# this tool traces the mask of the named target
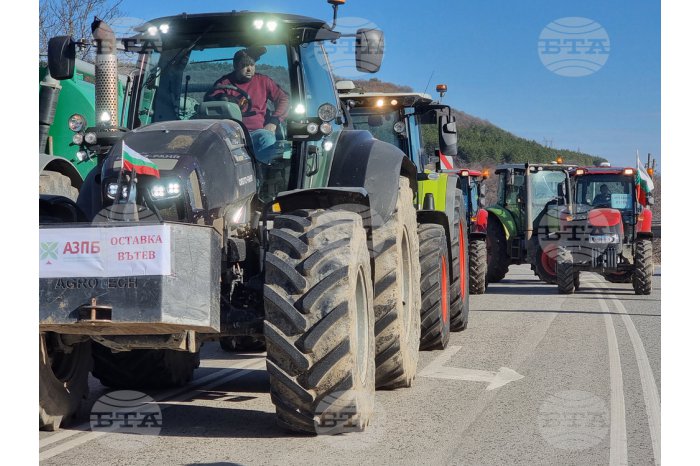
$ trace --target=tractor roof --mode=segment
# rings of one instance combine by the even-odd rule
[[[276,36],[285,37],[284,33],[279,33],[285,29],[296,29],[305,28],[314,31],[323,30],[324,35],[321,39],[328,39],[334,36],[339,37],[340,33],[330,30],[330,26],[324,21],[314,18],[297,15],[265,12],[235,11],[227,12],[189,14],[185,13],[178,15],[157,18],[149,21],[148,26],[152,25],[159,26],[163,24],[168,24],[169,30],[168,34],[163,34],[161,38],[194,35],[204,32],[215,34],[228,33],[254,33],[253,20],[260,19],[266,21],[276,21],[278,25],[277,33],[269,32],[268,39]],[[309,39],[298,34],[296,39],[304,43]]]
[[[540,167],[544,170],[550,170],[555,171],[566,170],[576,168],[576,165],[568,164],[544,163],[529,163],[515,164],[506,164],[498,165],[495,170],[495,174],[508,170],[525,170],[526,166],[535,167]]]
[[[577,176],[594,175],[604,175],[617,174],[622,175],[625,169],[632,169],[636,174],[636,169],[632,167],[598,167],[594,166],[592,167],[578,167],[576,168],[584,170],[583,175],[579,175]],[[575,169],[571,171],[573,175],[576,175],[576,171]]]
[[[348,93],[339,93],[340,98],[346,100],[353,100],[357,107],[363,107],[374,106],[377,99],[384,99],[397,100],[397,105],[408,107],[427,105],[435,103],[430,95],[425,93],[405,92],[392,93],[384,92],[352,92]],[[390,101],[384,104],[390,104]]]

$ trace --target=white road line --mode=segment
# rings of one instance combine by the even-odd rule
[[[265,358],[256,358],[238,367],[229,367],[197,379],[186,387],[167,391],[154,397],[156,402],[181,401],[200,391],[206,390],[241,377],[254,370],[264,368]],[[91,432],[89,423],[84,423],[71,430],[62,431],[40,441],[40,449],[79,434],[84,434],[80,437],[50,449],[40,452],[40,461],[45,460],[104,435],[104,432]],[[169,405],[160,409],[163,410],[168,409]]]
[[[622,302],[618,299],[610,298],[619,313],[629,335],[634,351],[640,375],[644,399],[647,413],[655,463],[658,466],[660,462],[660,397],[657,384],[646,352],[640,336],[632,320]],[[601,282],[604,288],[609,288],[606,284]]]
[[[603,316],[605,322],[608,345],[610,376],[610,449],[609,464],[613,466],[628,465],[628,458],[627,439],[623,382],[619,350],[617,339],[612,318],[610,314],[610,310],[603,296],[597,294],[600,308],[605,313]]]

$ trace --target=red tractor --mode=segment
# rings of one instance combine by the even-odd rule
[[[484,182],[489,176],[488,170],[480,171],[468,169],[461,169],[457,170],[440,170],[444,172],[452,172],[459,175],[461,188],[466,208],[468,224],[468,238],[469,250],[468,259],[470,274],[469,286],[471,294],[484,294],[488,284],[486,277],[488,261],[487,255],[486,240],[488,213],[484,208],[485,204],[485,186]]]
[[[571,171],[572,187],[571,206],[561,211],[559,232],[555,233],[558,240],[557,263],[557,285],[560,293],[569,294],[580,287],[579,275],[581,271],[590,271],[602,274],[608,281],[622,283],[632,282],[635,294],[648,295],[652,289],[653,264],[652,251],[652,213],[649,206],[653,204],[651,179],[643,168],[591,167],[579,167]]]

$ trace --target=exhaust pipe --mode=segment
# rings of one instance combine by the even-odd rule
[[[47,146],[50,128],[54,121],[58,100],[62,87],[59,81],[53,79],[48,72],[40,83],[39,102],[39,150],[43,153],[49,153],[51,152]]]
[[[118,75],[116,49],[116,36],[107,23],[95,17],[91,25],[93,37],[97,43],[97,48],[95,62],[95,116],[96,126],[102,131],[118,131],[118,125],[118,94],[117,83]]]

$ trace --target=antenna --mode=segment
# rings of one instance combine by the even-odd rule
[[[426,85],[423,92],[424,93],[426,92],[429,85],[432,79],[435,70],[433,69]]]

